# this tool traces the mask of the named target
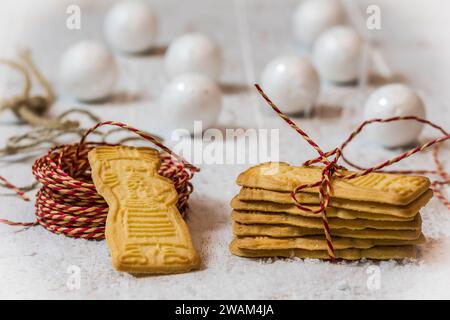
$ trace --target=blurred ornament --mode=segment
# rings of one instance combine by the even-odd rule
[[[364,119],[381,118],[387,118],[400,116],[413,116],[425,118],[425,108],[422,100],[412,89],[405,85],[401,84],[389,84],[379,88],[371,94],[365,104],[364,115]],[[416,141],[422,130],[423,124],[418,122],[408,121],[401,121],[393,123],[374,124],[366,129],[370,139],[385,147],[392,148],[406,146],[412,144]]]
[[[150,49],[154,46],[158,27],[157,16],[151,7],[146,3],[142,1],[135,1],[127,1],[119,2],[112,7],[107,14],[105,21],[105,31],[108,41],[116,48],[122,51],[130,53],[138,53],[146,51]]]
[[[300,43],[306,47],[311,47],[320,34],[327,29],[333,26],[345,23],[346,17],[345,11],[339,0],[305,0],[298,5],[293,16],[293,31],[295,36]]]
[[[170,44],[165,57],[165,66],[168,73],[171,77],[184,73],[198,73],[209,77],[214,80],[218,79],[222,70],[222,52],[220,47],[212,40],[205,35],[198,33],[188,33],[176,39]]]
[[[202,121],[202,128],[205,129],[214,125],[221,109],[222,103],[222,95],[220,89],[213,80],[207,77],[199,74],[183,74],[172,80],[164,89],[161,96],[161,102],[164,117],[172,129],[187,129],[190,133],[194,133],[194,121]]]
[[[63,36],[70,36],[70,32],[74,32],[66,27],[71,14],[69,8],[75,7],[82,8],[83,18],[95,10],[99,10],[104,4],[105,0],[99,0],[95,1],[89,0],[41,0],[32,2],[25,0],[4,0],[0,2],[0,37],[1,41],[0,52],[0,56],[7,56],[15,54],[16,48],[24,46],[32,48],[37,51],[41,49],[45,49],[45,44],[54,42],[56,33],[52,31],[58,31],[58,43],[64,43]],[[45,56],[40,57],[40,66],[47,70],[47,60],[54,61],[58,50],[46,50]],[[52,30],[56,25],[58,30]]]
[[[100,43],[95,41],[82,41],[72,46],[64,53],[60,65],[60,78],[67,93],[79,100],[86,101],[94,101],[106,98],[112,94],[117,80],[117,66],[114,57],[107,47]]]
[[[313,47],[313,61],[321,77],[329,81],[339,83],[348,83],[357,80],[363,52],[363,40],[354,29],[346,26],[337,26],[329,29],[320,35]]]
[[[283,56],[275,59],[265,66],[261,78],[261,83],[262,87],[273,100],[279,105],[283,112],[290,114],[297,113],[302,113],[307,114],[311,112],[319,94],[320,88],[320,82],[319,77],[313,65],[307,58],[296,56]]]

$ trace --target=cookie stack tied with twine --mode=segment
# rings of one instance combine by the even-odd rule
[[[401,160],[430,146],[449,139],[450,135],[443,129],[423,119],[412,117],[368,120],[356,129],[341,146],[329,152],[323,152],[317,144],[274,105],[261,89],[257,86],[260,93],[278,115],[302,136],[318,152],[319,157],[305,162],[303,166],[294,166],[284,163],[265,163],[252,167],[238,176],[237,184],[242,187],[238,195],[231,201],[234,239],[230,246],[231,253],[245,257],[288,257],[356,260],[364,258],[383,260],[392,259],[416,258],[416,246],[425,241],[422,231],[421,217],[419,211],[433,197],[433,192],[450,209],[450,204],[441,193],[441,186],[450,183],[449,175],[445,172],[437,156],[437,148],[433,154],[437,170],[408,171],[391,173],[374,172]],[[369,169],[364,169],[352,164],[342,156],[342,150],[366,124],[386,121],[415,120],[428,124],[442,132],[443,136]],[[337,164],[339,158],[361,171],[352,172]],[[406,174],[422,174],[426,173],[438,175],[443,180],[431,182],[427,177]]]
[[[422,243],[424,239],[421,228],[421,220],[419,209],[431,199],[433,192],[429,190],[430,182],[428,178],[378,173],[372,173],[349,181],[337,178],[332,180],[333,193],[327,212],[328,224],[336,257],[350,260],[364,258],[383,259],[415,257],[414,245]],[[232,251],[238,255],[251,256],[294,256],[302,258],[328,258],[326,239],[323,235],[323,225],[320,217],[312,211],[320,210],[320,201],[317,188],[310,188],[296,194],[297,200],[303,203],[309,211],[297,208],[289,192],[301,184],[309,184],[320,179],[321,169],[317,167],[301,167],[291,166],[285,163],[267,163],[250,168],[238,177],[237,182],[242,188],[238,195],[231,201],[233,224],[233,231],[236,237],[232,245]]]

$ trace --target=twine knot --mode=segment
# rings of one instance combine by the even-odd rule
[[[24,83],[22,93],[9,99],[6,99],[0,102],[0,111],[8,109],[12,110],[19,119],[33,126],[54,127],[58,125],[62,126],[67,124],[60,123],[56,124],[56,119],[49,119],[44,116],[50,108],[54,101],[54,94],[48,82],[35,65],[31,57],[31,54],[29,50],[20,50],[18,54],[20,61],[15,61],[4,59],[0,59],[0,63],[8,66],[21,74]],[[32,85],[32,77],[36,78],[38,83],[44,91],[46,95],[31,95]]]
[[[21,97],[17,99],[15,105],[11,106],[11,108],[20,118],[20,113],[18,113],[18,109],[22,107],[26,108],[30,111],[39,116],[43,115],[49,110],[50,106],[50,102],[48,98],[44,96],[38,95],[30,97],[26,98]]]

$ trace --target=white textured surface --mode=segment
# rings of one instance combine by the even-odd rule
[[[380,267],[381,288],[369,291],[367,284],[369,262],[342,263],[334,264],[317,261],[263,261],[242,259],[231,255],[227,248],[231,235],[228,201],[238,191],[233,180],[245,166],[205,165],[194,180],[195,192],[192,196],[189,223],[194,241],[203,259],[203,266],[200,271],[179,275],[138,278],[115,272],[111,267],[105,242],[76,240],[54,235],[38,227],[21,232],[7,226],[0,226],[0,298],[173,298],[177,299],[232,298],[282,298],[291,299],[342,298],[346,299],[383,298],[450,298],[450,213],[435,199],[423,210],[424,232],[430,241],[422,247],[420,260],[413,262],[383,262],[374,264]],[[184,31],[210,31],[225,49],[224,92],[224,109],[221,115],[221,127],[252,127],[255,96],[245,90],[246,70],[255,70],[257,79],[264,65],[275,56],[295,52],[289,21],[296,1],[286,1],[280,6],[271,1],[249,1],[248,13],[253,65],[244,69],[232,1],[192,1],[181,10],[173,10],[173,5],[182,6],[178,1],[151,1],[161,20],[161,48]],[[427,106],[430,119],[448,127],[450,120],[448,101],[450,97],[448,91],[450,46],[443,40],[449,27],[442,1],[430,1],[425,9],[418,1],[394,1],[384,1],[382,7],[384,14],[383,29],[371,35],[383,44],[382,49],[392,69],[402,74],[405,80],[420,92]],[[86,38],[102,38],[102,18],[106,1],[78,1],[82,5],[83,25],[80,31],[65,30],[65,4],[77,1],[43,0],[33,4],[33,10],[20,11],[29,1],[2,1],[0,8],[0,22],[1,54],[11,54],[11,48],[18,44],[31,46],[37,61],[51,78],[55,87],[56,62],[63,49],[75,41]],[[117,96],[108,104],[87,107],[103,117],[124,122],[167,136],[168,132],[161,121],[157,98],[167,79],[164,72],[162,55],[157,52],[151,55],[130,57],[119,55],[121,82]],[[299,122],[325,150],[336,146],[356,123],[360,122],[362,104],[367,94],[350,87],[328,87],[321,94],[320,105],[315,118]],[[308,146],[278,119],[270,118],[265,120],[265,127],[280,127],[281,147],[281,160],[297,163],[314,155]],[[1,217],[19,220],[33,220],[34,204],[1,195]],[[350,146],[349,156],[362,164],[372,164],[396,154],[359,141]],[[7,163],[1,160],[0,174],[21,186],[32,180],[29,163]],[[15,127],[11,114],[1,114],[0,131],[2,140],[14,133],[26,131],[26,126]],[[67,268],[72,265],[81,267],[81,289],[70,291],[66,285],[68,277]],[[429,153],[402,163],[403,168],[423,167],[430,163]],[[63,98],[55,106],[53,112],[58,113],[74,104]],[[3,24],[13,17],[15,22],[6,28]],[[422,137],[430,137],[434,134],[427,129]],[[0,86],[1,95],[12,92]],[[338,116],[340,106],[344,109],[342,118]],[[449,156],[448,147],[442,159]],[[243,114],[238,120],[238,112]]]

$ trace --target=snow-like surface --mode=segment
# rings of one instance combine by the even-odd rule
[[[424,232],[429,241],[421,247],[419,260],[398,262],[390,261],[376,263],[367,261],[334,264],[315,260],[253,260],[236,257],[230,254],[227,246],[232,238],[229,201],[239,191],[233,180],[247,165],[200,165],[201,171],[194,179],[195,192],[191,197],[188,223],[196,246],[203,260],[202,270],[185,274],[139,278],[114,271],[111,266],[105,241],[78,240],[52,234],[38,226],[18,233],[16,228],[0,225],[0,298],[79,298],[204,299],[208,298],[265,299],[305,299],[328,298],[358,299],[373,298],[450,298],[450,212],[434,198],[422,212]],[[289,27],[290,15],[296,0],[277,4],[272,1],[248,1],[252,66],[244,69],[233,1],[192,1],[184,10],[173,10],[174,1],[153,1],[162,21],[160,44],[166,44],[174,37],[185,31],[206,31],[215,36],[225,49],[226,67],[223,79],[225,96],[220,128],[255,127],[253,112],[256,100],[252,90],[245,90],[246,79],[255,77],[244,72],[253,69],[257,77],[265,63],[277,55],[295,52]],[[401,10],[385,1],[382,7],[385,13],[386,28],[395,25],[395,33],[385,29],[377,32],[376,38],[390,44],[383,50],[391,67],[404,75],[406,80],[421,93],[427,103],[429,118],[448,127],[450,121],[447,86],[449,70],[449,48],[439,41],[449,27],[448,22],[441,21],[437,12],[443,12],[441,1],[431,1],[427,11],[420,13],[426,24],[413,25],[417,10],[414,6],[398,1]],[[57,88],[57,61],[60,54],[71,42],[88,37],[101,38],[102,17],[107,0],[95,5],[80,0],[83,14],[82,30],[65,30],[65,2],[45,0],[22,20],[19,39],[0,27],[0,35],[8,34],[12,42],[2,43],[1,53],[18,44],[31,46],[37,61]],[[120,91],[129,94],[118,96],[108,105],[85,106],[105,119],[119,120],[165,136],[172,145],[166,124],[161,123],[157,96],[166,82],[161,54],[147,56],[128,57],[120,55],[121,77]],[[355,87],[333,87],[326,84],[315,118],[295,120],[326,150],[336,146],[360,120],[358,107],[368,93]],[[280,160],[297,164],[313,156],[313,151],[276,117],[265,117],[263,128],[280,128]],[[364,165],[374,164],[401,151],[387,151],[367,143],[361,138],[349,147],[348,156]],[[25,203],[2,192],[0,216],[21,221],[33,221],[34,203]],[[0,174],[20,186],[32,182],[29,163],[12,163],[1,160]],[[25,126],[14,126],[12,115],[5,113],[1,115],[0,134],[2,141],[11,134],[27,131]],[[403,162],[401,168],[422,168],[430,165],[430,153]],[[6,1],[0,5],[0,16],[13,13],[23,1]],[[75,104],[62,97],[54,107],[53,113],[57,114]],[[80,270],[80,289],[73,289],[71,270]],[[426,130],[421,139],[433,137],[434,132]],[[450,153],[447,146],[441,158],[446,159]],[[3,87],[0,93],[10,92]]]

